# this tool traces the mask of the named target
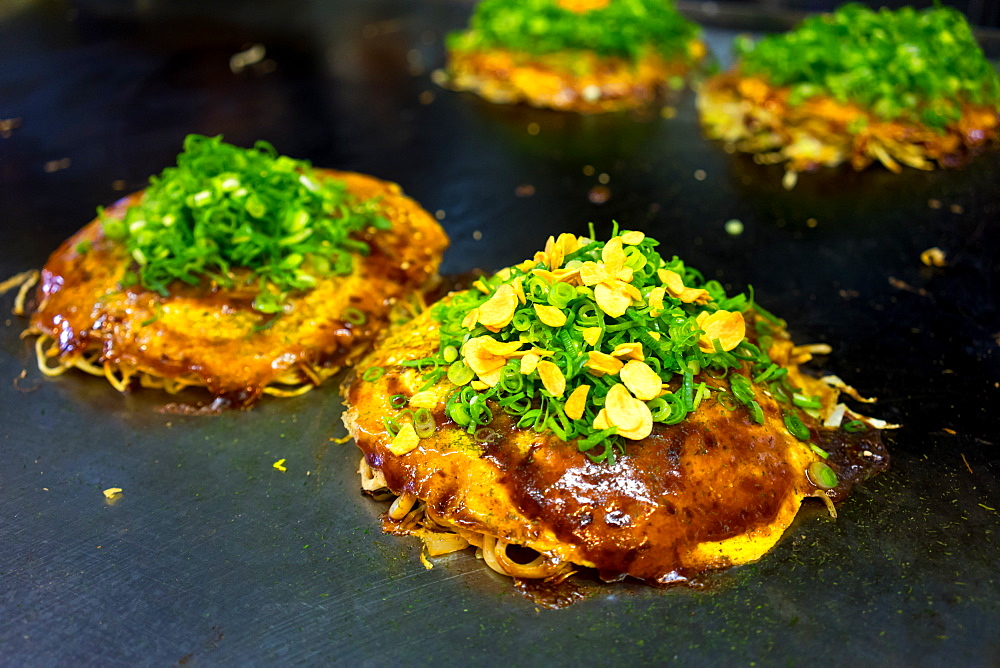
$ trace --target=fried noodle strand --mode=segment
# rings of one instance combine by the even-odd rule
[[[393,532],[415,535],[423,542],[426,553],[431,556],[438,556],[461,550],[471,545],[477,547],[485,563],[496,572],[512,578],[561,581],[574,572],[572,565],[543,553],[537,553],[536,557],[526,564],[515,561],[506,551],[514,544],[492,535],[453,527],[431,516],[425,504],[413,494],[406,493],[396,496],[387,487],[384,476],[379,469],[370,465],[366,458],[362,456],[359,467],[362,488],[375,498],[390,498],[395,497],[387,513],[387,519],[393,523]]]
[[[50,377],[60,376],[70,369],[78,369],[93,376],[105,378],[111,386],[121,393],[127,392],[135,383],[144,388],[161,389],[171,395],[191,387],[205,387],[205,382],[193,373],[174,377],[168,377],[109,360],[103,360],[100,349],[93,348],[77,353],[60,354],[58,345],[53,338],[36,330],[26,330],[25,335],[38,335],[34,345],[38,369],[44,375]],[[319,372],[307,365],[301,364],[295,369],[290,370],[262,389],[265,394],[281,397],[302,396],[322,383],[323,377],[335,373],[336,369]]]

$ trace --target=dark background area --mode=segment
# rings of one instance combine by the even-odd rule
[[[763,15],[772,14],[783,16],[793,16],[799,13],[832,11],[843,3],[832,0],[727,0],[723,2],[715,2],[711,0],[680,0],[679,5],[698,5],[703,7],[718,8],[724,13],[737,8]],[[942,5],[954,7],[964,13],[973,25],[988,27],[1000,27],[1000,4],[994,0],[940,0]],[[70,4],[83,12],[109,12],[123,15],[162,4],[143,0],[74,0]],[[896,9],[905,6],[924,8],[934,6],[934,0],[917,0],[910,2],[899,0],[857,0],[863,4],[876,8],[885,7]],[[308,5],[333,8],[346,3],[342,0],[316,0]],[[214,9],[225,9],[236,4],[234,0],[221,0],[212,3]],[[476,0],[456,0],[456,4],[474,5]],[[294,3],[271,3],[292,9]],[[28,3],[33,0],[9,0],[14,3],[21,2]],[[438,4],[433,0],[429,0],[425,4]],[[54,0],[40,0],[45,3]]]
[[[791,11],[800,12],[828,12],[845,3],[828,0],[730,0],[729,4],[735,4],[767,10],[783,12]],[[994,0],[942,0],[941,5],[953,7],[964,13],[973,25],[992,27],[1000,26],[1000,4]],[[894,10],[908,5],[920,9],[935,6],[933,0],[917,0],[910,2],[902,0],[858,0],[863,4],[873,8],[886,7]],[[698,4],[708,4],[703,2]]]
[[[1000,151],[984,155],[966,169],[935,172],[829,169],[802,175],[793,191],[781,188],[781,167],[765,167],[701,138],[690,90],[670,103],[675,112],[581,116],[493,104],[434,86],[430,72],[443,65],[442,37],[466,23],[471,3],[446,1],[264,2],[131,1],[4,4],[0,25],[0,278],[40,266],[61,241],[93,217],[96,207],[137,189],[174,160],[186,133],[220,134],[240,146],[265,138],[285,154],[392,180],[439,217],[452,240],[442,271],[492,270],[523,260],[559,232],[608,234],[613,220],[659,238],[663,254],[675,254],[736,291],[752,285],[761,304],[787,319],[798,342],[829,342],[834,352],[815,366],[880,399],[867,413],[904,426],[886,434],[893,466],[849,497],[833,521],[819,504],[809,504],[777,547],[756,564],[706,576],[698,588],[655,589],[634,583],[604,585],[584,579],[587,599],[563,611],[542,611],[466,552],[423,569],[416,541],[380,534],[378,516],[385,508],[359,493],[356,447],[331,440],[343,435],[336,381],[299,399],[265,400],[252,411],[202,418],[160,412],[166,397],[152,390],[119,396],[104,380],[73,373],[52,380],[40,376],[9,292],[0,305],[0,664],[35,665],[358,663],[574,663],[994,665],[1000,660],[1000,416]],[[684,7],[708,26],[706,38],[724,65],[737,32],[785,29],[796,17],[783,9],[728,5]],[[234,69],[230,58],[256,44],[266,51],[257,63]],[[945,250],[947,266],[931,269],[918,259],[932,245]],[[111,486],[125,489],[113,504],[101,492]],[[742,235],[725,232],[731,218],[744,222]],[[284,457],[288,472],[271,468]]]

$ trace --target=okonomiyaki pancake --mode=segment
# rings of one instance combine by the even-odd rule
[[[410,322],[395,328],[354,369],[345,388],[344,422],[362,452],[362,487],[372,495],[396,497],[382,523],[387,532],[420,536],[430,557],[474,545],[493,569],[516,578],[559,580],[581,567],[594,569],[607,581],[629,576],[655,584],[682,582],[699,572],[756,561],[776,544],[807,497],[820,497],[832,510],[853,484],[888,465],[877,421],[855,415],[838,399],[841,389],[857,394],[836,378],[815,379],[798,368],[823,346],[795,347],[781,322],[743,295],[727,296],[718,282],[706,281],[675,257],[667,261],[655,251],[656,243],[638,232],[625,232],[604,243],[567,234],[553,240],[534,259],[477,282],[471,290],[452,294]],[[530,547],[533,557],[527,561],[507,551],[510,546]]]
[[[273,149],[240,150],[209,138],[188,139],[185,155],[213,162],[210,176],[173,195],[181,208],[165,213],[145,210],[149,189],[122,199],[61,245],[43,268],[30,331],[38,334],[39,361],[43,371],[53,375],[74,367],[105,376],[121,391],[140,384],[175,391],[188,386],[204,387],[223,405],[247,407],[263,394],[294,395],[315,387],[365,351],[388,322],[392,305],[434,280],[447,239],[437,222],[394,184],[361,174],[320,169],[273,155]],[[276,172],[306,186],[287,209],[254,212],[242,219],[232,212],[275,205],[266,198],[290,198],[286,183],[274,180]],[[209,195],[238,200],[223,202],[215,221],[195,224],[183,219]],[[163,228],[184,227],[182,237],[151,237],[144,246],[134,240],[155,217]],[[185,263],[173,274],[155,275],[143,283],[143,273],[157,258]],[[314,192],[321,198],[313,212],[303,203]],[[191,270],[193,264],[213,255],[216,261]],[[252,173],[239,173],[240,164]]]
[[[763,164],[785,163],[785,186],[793,188],[798,173],[846,162],[859,171],[876,162],[897,173],[905,166],[921,169],[961,167],[1000,140],[1000,77],[984,56],[963,14],[951,8],[939,7],[918,11],[909,8],[876,11],[851,3],[833,13],[811,17],[790,33],[766,37],[757,43],[744,38],[736,41],[737,64],[728,72],[709,78],[699,90],[697,105],[707,137],[724,141],[728,149],[751,153]]]
[[[682,88],[686,79],[707,54],[698,27],[680,15],[669,1],[660,0],[485,0],[477,5],[468,30],[448,36],[448,65],[441,82],[457,90],[470,90],[494,103],[525,103],[533,106],[588,113],[597,113],[647,106],[661,100],[668,90]]]

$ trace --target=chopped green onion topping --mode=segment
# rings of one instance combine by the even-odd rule
[[[725,408],[730,411],[735,410],[739,405],[733,395],[729,392],[720,392],[716,397],[718,402]]]
[[[400,430],[400,424],[395,418],[391,417],[383,417],[383,423],[390,437],[395,438],[398,434]]]
[[[355,307],[349,307],[342,309],[341,316],[344,321],[350,324],[359,326],[365,324],[367,317],[365,313]]]
[[[769,36],[755,43],[748,38],[737,39],[735,46],[744,74],[761,76],[774,85],[791,87],[790,103],[794,104],[817,95],[828,95],[842,103],[854,102],[884,120],[905,119],[940,128],[959,119],[963,103],[1000,107],[1000,78],[979,47],[964,16],[954,8],[940,6],[919,11],[907,6],[896,11],[885,9],[874,11],[857,3],[846,4],[833,13],[810,16],[796,29],[785,34]]]
[[[818,396],[814,396],[810,398],[795,392],[792,397],[794,405],[804,409],[819,410],[822,406]]]
[[[736,399],[742,403],[747,404],[754,400],[754,393],[749,380],[746,377],[739,374],[730,374],[729,377],[731,390]]]
[[[475,375],[472,369],[466,365],[464,361],[459,360],[452,363],[449,367],[447,375],[449,381],[456,386],[462,386],[472,381]]]
[[[859,420],[853,420],[845,423],[840,426],[845,431],[852,433],[863,432],[867,430],[867,425],[863,422]]]
[[[809,443],[808,445],[812,451],[824,459],[829,458],[829,453],[813,443]]]
[[[422,438],[426,438],[432,435],[436,429],[436,423],[432,413],[426,408],[419,408],[413,415],[413,425],[418,437]]]
[[[384,375],[385,371],[384,367],[374,366],[368,368],[362,375],[362,380],[369,382],[374,382]]]
[[[835,472],[825,463],[816,461],[810,464],[807,470],[810,479],[816,486],[827,490],[835,488],[839,482]]]
[[[615,56],[637,59],[649,49],[668,57],[684,56],[689,43],[699,35],[700,28],[677,12],[671,0],[614,0],[604,7],[578,12],[562,7],[557,0],[484,0],[476,6],[468,31],[448,34],[447,43],[450,49],[461,51],[501,48],[538,55],[585,50],[593,51],[603,56]],[[571,53],[565,53],[569,66],[573,66]]]
[[[473,436],[479,442],[485,444],[496,442],[500,439],[500,435],[494,430],[487,427],[476,430]]]
[[[224,288],[252,286],[259,290],[253,306],[263,313],[279,313],[290,291],[312,289],[320,278],[351,273],[354,254],[367,254],[368,245],[350,236],[370,227],[387,230],[389,222],[378,213],[376,199],[359,201],[348,192],[343,182],[321,176],[307,162],[280,156],[268,142],[257,142],[253,148],[240,148],[223,142],[220,137],[188,136],[176,165],[153,177],[138,204],[128,207],[123,220],[112,218],[98,210],[106,237],[122,244],[134,262],[123,280],[123,287],[136,284],[165,296],[174,280],[194,285],[206,282]]]
[[[784,423],[789,432],[799,440],[806,441],[810,439],[810,430],[802,421],[799,417],[793,414],[786,414],[784,417]]]
[[[743,404],[754,423],[766,422],[757,392],[762,388],[788,405],[788,411],[798,410],[790,401],[796,390],[788,382],[786,373],[762,349],[744,337],[730,341],[725,351],[716,337],[713,352],[707,352],[698,318],[724,311],[733,314],[751,313],[756,307],[745,294],[729,296],[719,282],[707,281],[677,258],[666,259],[656,251],[657,242],[638,233],[622,233],[631,240],[622,246],[629,280],[607,278],[604,285],[637,295],[619,316],[609,316],[595,286],[582,281],[560,280],[555,272],[598,271],[615,263],[605,252],[607,243],[572,237],[564,256],[554,263],[547,252],[530,261],[478,280],[474,289],[456,293],[434,306],[430,314],[439,324],[439,352],[426,359],[405,361],[403,365],[421,369],[427,387],[441,378],[444,367],[453,389],[445,403],[445,415],[473,435],[489,425],[494,417],[490,406],[498,407],[513,418],[519,428],[554,433],[560,440],[572,441],[593,460],[613,463],[624,450],[626,438],[616,427],[600,428],[598,418],[614,385],[628,385],[619,370],[596,374],[589,362],[592,352],[606,360],[617,354],[621,367],[632,359],[651,395],[642,392],[653,423],[676,425],[711,398],[733,411]],[[470,340],[482,345],[508,346],[510,357],[489,358],[493,376],[489,384],[472,368],[486,358],[471,358]],[[684,290],[705,292],[685,301],[665,289],[672,273],[680,277]],[[568,399],[582,384],[589,387],[583,407],[567,410]],[[507,295],[504,322],[487,326],[503,295]],[[790,412],[797,437],[807,441],[810,430]],[[553,379],[564,381],[562,391],[554,390]],[[535,354],[533,363],[524,357]],[[636,390],[629,388],[633,402]]]

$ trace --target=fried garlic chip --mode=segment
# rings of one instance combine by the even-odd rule
[[[714,340],[718,339],[722,350],[727,351],[734,349],[744,340],[746,332],[745,322],[741,313],[722,310],[710,313],[706,312],[700,313],[695,320],[704,333],[699,339],[699,349],[704,352],[715,352]]]

